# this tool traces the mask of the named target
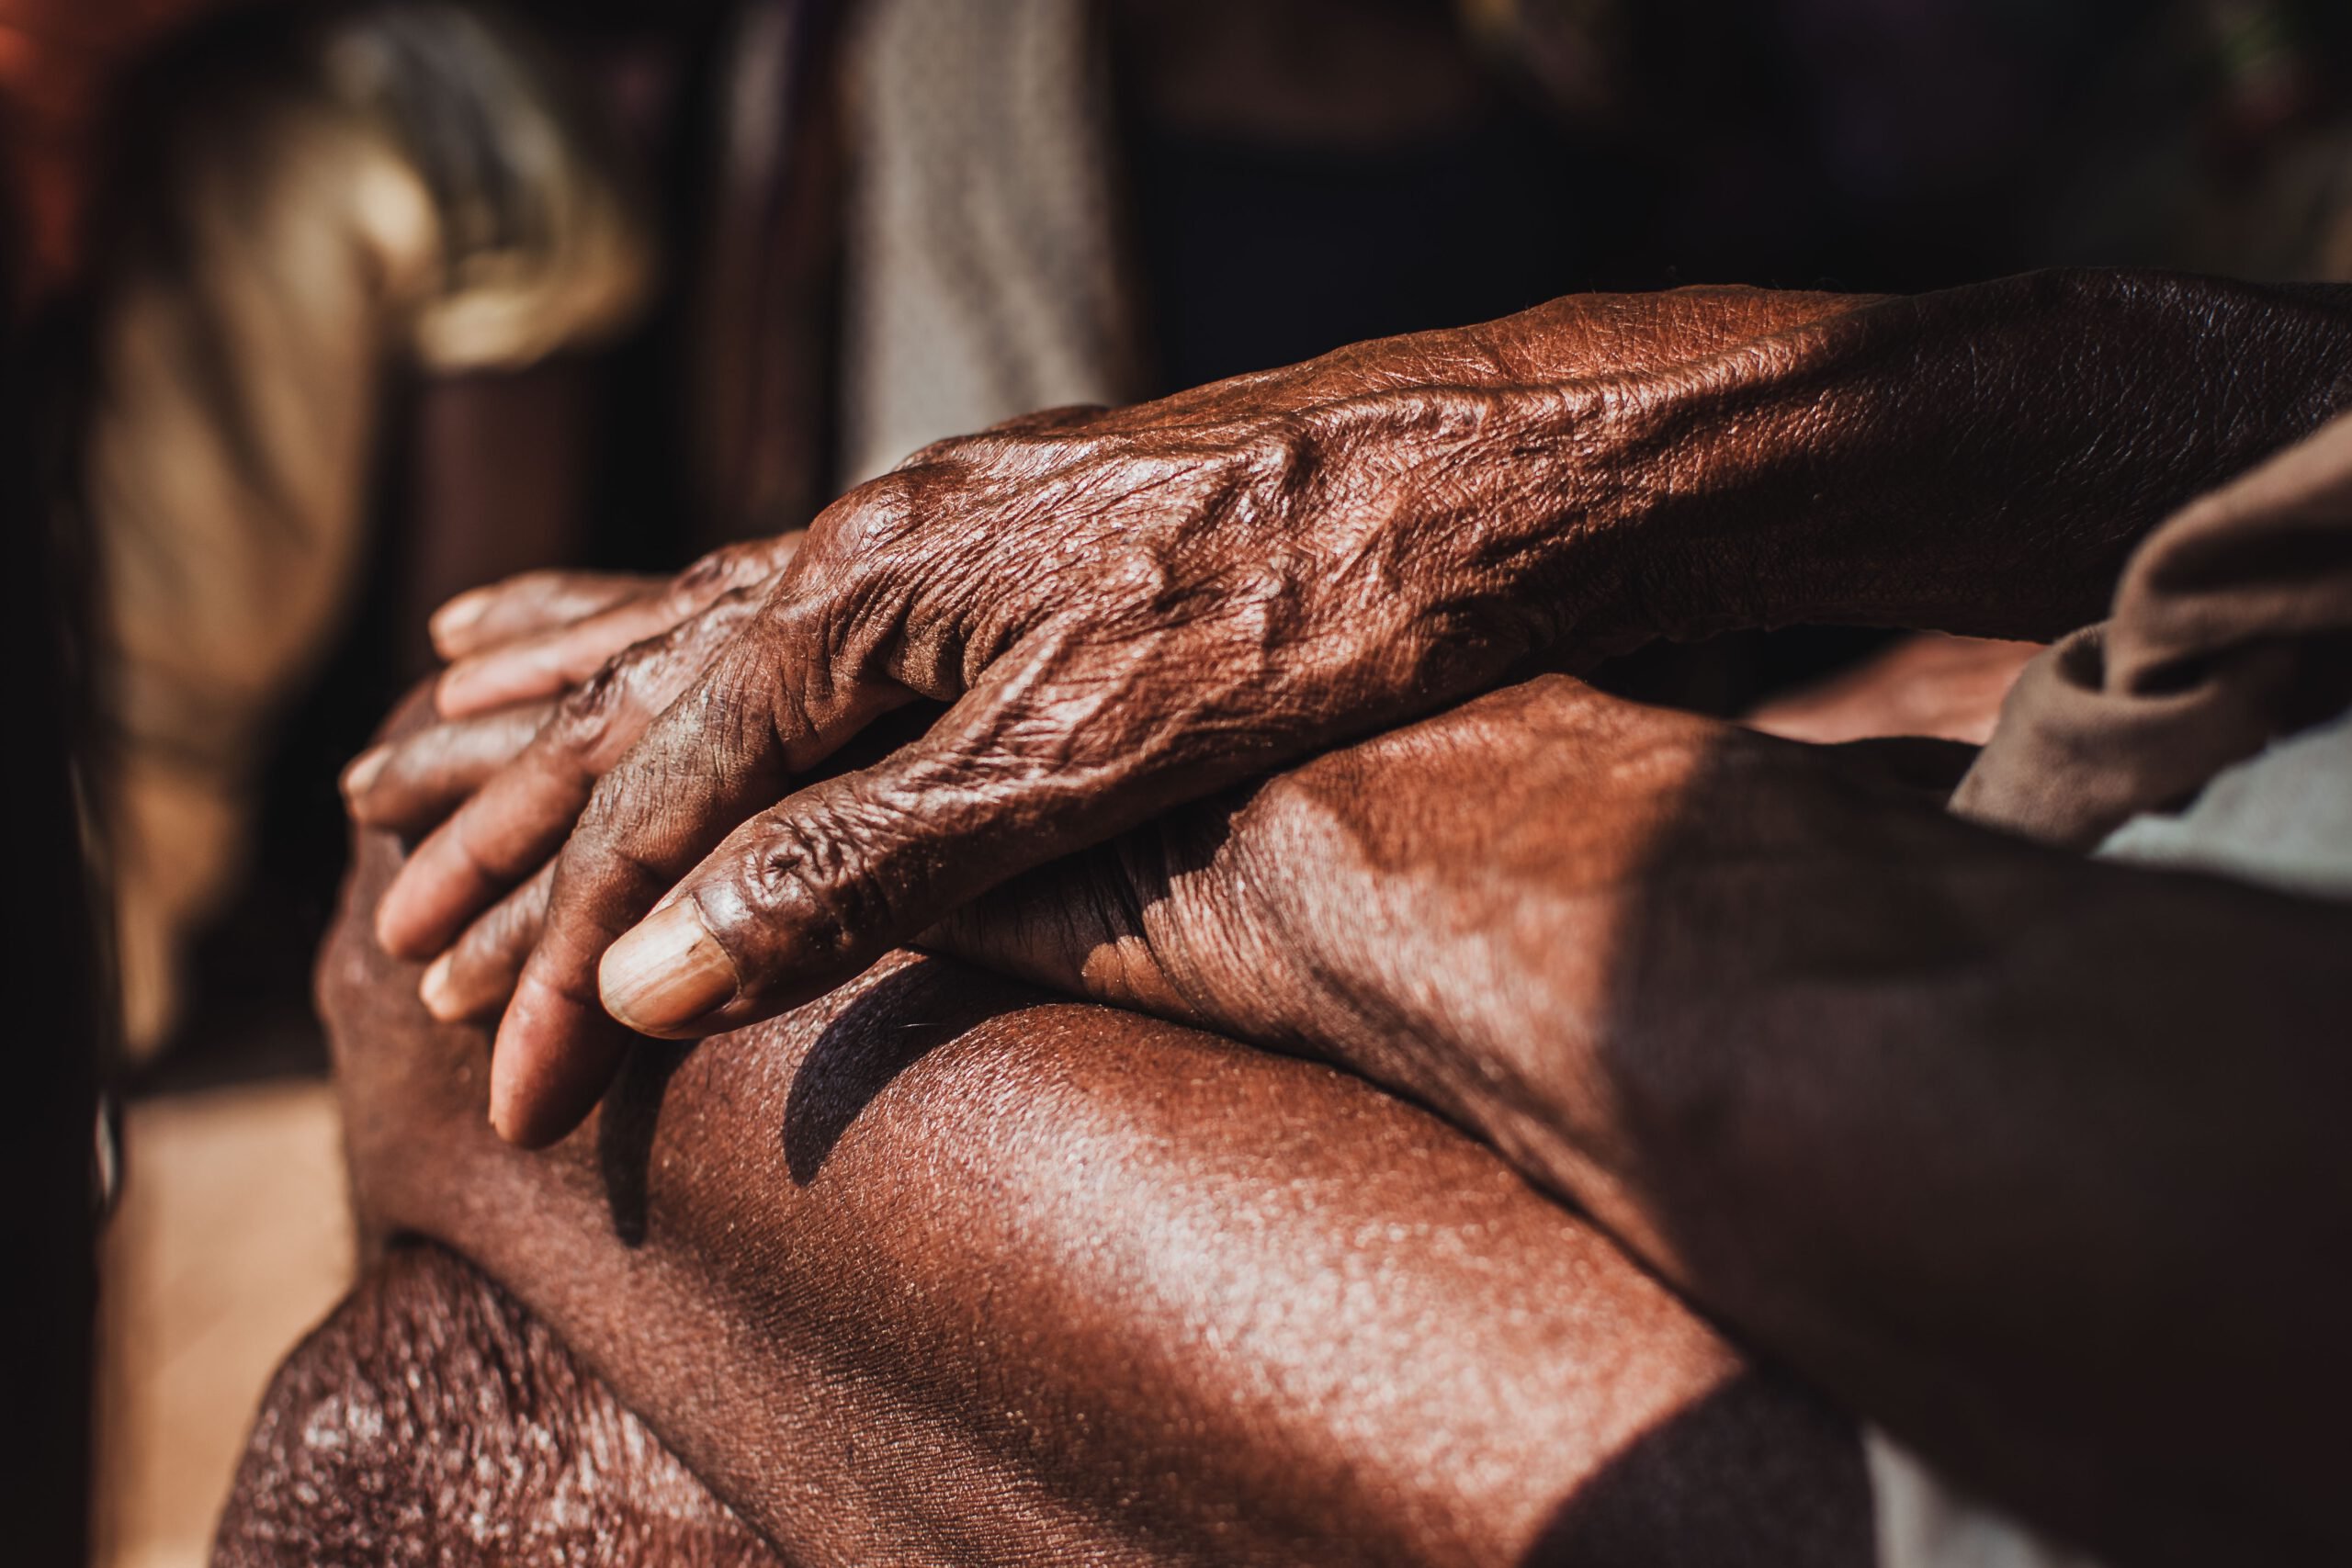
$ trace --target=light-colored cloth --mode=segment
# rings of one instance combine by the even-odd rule
[[[2191,805],[2177,814],[2143,813],[2110,834],[2096,852],[2103,858],[2175,869],[2205,871],[2312,897],[2352,901],[2352,710],[2335,719],[2271,743],[2263,752],[2216,775]]]
[[[1128,401],[1140,391],[1136,332],[1119,237],[1117,149],[1102,17],[1090,0],[866,0],[846,43],[850,166],[846,227],[842,478],[851,484],[888,470],[920,446],[1047,406]]]
[[[2003,1512],[1955,1491],[1916,1455],[1876,1428],[1864,1428],[1864,1455],[1872,1490],[1880,1568],[2097,1568],[2095,1561],[2056,1545]]]
[[[282,59],[245,62],[252,77],[197,89],[167,136],[157,192],[107,265],[99,291],[94,403],[85,436],[82,497],[101,576],[102,807],[112,859],[128,1040],[135,1052],[157,1044],[174,1022],[181,948],[234,882],[250,827],[252,775],[276,711],[322,656],[351,593],[364,553],[365,497],[386,365],[401,357],[440,370],[517,365],[619,323],[647,293],[652,259],[647,232],[526,45],[462,7],[430,3],[361,11],[288,44]]]

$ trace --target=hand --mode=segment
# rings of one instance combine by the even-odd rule
[[[435,705],[445,717],[458,717],[526,700],[553,698],[588,680],[610,659],[635,642],[666,633],[731,592],[766,582],[789,564],[805,535],[797,532],[722,547],[673,578],[558,571],[531,572],[458,595],[434,615],[430,627],[435,649],[449,663],[436,684]]]
[[[435,642],[474,678],[459,686],[458,716],[427,725],[409,724],[347,769],[343,786],[356,821],[424,838],[378,909],[376,931],[388,953],[415,960],[439,955],[423,978],[425,1003],[444,1021],[481,1016],[503,1004],[542,922],[549,881],[548,859],[575,820],[594,780],[693,678],[759,602],[761,581],[791,558],[801,536],[793,534],[718,551],[673,580],[624,579],[570,573],[535,573],[462,596],[435,618]],[[585,664],[592,671],[560,701],[532,701],[477,712],[481,692],[529,696]],[[447,674],[438,693],[443,712],[450,708]]]
[[[718,646],[716,619],[682,643],[621,653],[638,639],[670,631],[725,599],[724,624],[732,626],[746,591],[791,559],[802,535],[721,551],[673,580],[551,571],[527,574],[458,596],[433,617],[434,643],[450,664],[435,686],[442,725],[410,730],[356,760],[344,785],[356,819],[414,837],[441,827],[402,873],[378,918],[379,936],[393,953],[420,959],[441,953],[424,980],[427,1004],[444,1019],[476,1017],[503,1004],[544,920],[550,878],[537,858],[576,818],[586,785],[633,740],[660,705],[677,694],[676,676]],[[1822,297],[1692,291],[1638,299],[1588,300],[1579,362],[1594,369],[1636,368],[1829,311],[1836,303]],[[991,434],[1002,438],[1079,431],[1103,416],[1099,409],[1053,409],[1010,421]],[[1331,398],[1380,387],[1383,368],[1360,357],[1325,362],[1318,376]],[[1496,335],[1480,350],[1517,374],[1540,375],[1544,367],[1523,358],[1530,345]],[[1197,394],[1162,406],[1181,417],[1197,417],[1210,399]],[[596,683],[560,705],[553,699],[593,678]],[[1477,333],[1451,335],[1476,347]]]
[[[597,789],[556,871],[546,929],[522,976],[494,1052],[493,1117],[506,1134],[534,1144],[561,1134],[594,1102],[620,1038],[605,1013],[642,1032],[683,1036],[733,1027],[807,1000],[1001,878],[1343,736],[1385,726],[1476,689],[1580,619],[1598,632],[1600,563],[1587,577],[1590,598],[1567,591],[1577,538],[1616,503],[1608,470],[1533,487],[1509,457],[1510,443],[1577,397],[1385,386],[1389,375],[1344,359],[1243,380],[1131,412],[1087,415],[940,445],[828,509],[763,609]],[[952,705],[927,734],[881,761],[792,794],[810,771],[879,715],[921,698]],[[605,949],[676,885],[660,919],[605,960]]]
[[[1600,1014],[1610,969],[1566,954],[1622,954],[1626,917],[1677,874],[1668,863],[1695,800],[1709,791],[1736,795],[1762,777],[1795,774],[1810,788],[1942,817],[1941,802],[1972,749],[1932,739],[1869,739],[1792,748],[1725,722],[1620,699],[1567,678],[1545,677],[1507,687],[1395,731],[1326,753],[1273,777],[1169,812],[1103,844],[1015,877],[957,909],[922,935],[921,945],[1057,991],[1170,1019],[1272,1049],[1329,1060],[1442,1111],[1491,1140],[1527,1108],[1485,1099],[1517,1077],[1513,1051],[1566,1055],[1566,1036]],[[1456,982],[1456,995],[1432,991],[1432,977],[1505,970],[1514,943],[1525,972],[1509,986]],[[1544,1184],[1552,1174],[1531,1165],[1522,1173]]]
[[[1571,679],[1546,677],[1502,689],[1390,733],[1328,752],[1270,779],[1170,811],[1104,844],[1012,878],[925,931],[922,944],[1057,991],[1168,1018],[1265,1047],[1329,1060],[1438,1109],[1516,1157],[1509,1130],[1531,1107],[1495,1100],[1521,1078],[1515,1054],[1567,1056],[1579,1026],[1599,1019],[1611,974],[1587,955],[1612,953],[1685,805],[1685,791],[1730,756],[1797,754],[1716,720],[1614,698]],[[1808,748],[1803,763],[1882,790],[1877,758],[1838,748]],[[1538,1184],[1557,1185],[1557,1172],[1536,1161],[1521,1167]]]
[[[2346,1213],[2352,1169],[2341,1127],[2352,1004],[2340,977],[2352,910],[2190,874],[2084,861],[1964,823],[1879,775],[1883,743],[1815,747],[1621,702],[1555,678],[1493,694],[1012,880],[943,921],[925,942],[1050,986],[1335,1061],[1443,1112],[1596,1222],[1698,1305],[1951,1472],[2117,1559],[2262,1527],[2314,1541],[2341,1529],[2338,1462],[2280,1463],[2336,1430],[2343,1354],[2346,1279],[2308,1239]],[[2225,1495],[2178,1485],[2188,1462],[2232,1480]],[[2243,1432],[2292,1436],[2248,1459]]]
[[[492,1119],[517,1142],[556,1137],[594,1103],[628,1026],[676,1037],[740,1025],[823,990],[1000,880],[1300,754],[1458,701],[1530,655],[1567,665],[1660,635],[1815,618],[2044,637],[2095,615],[2130,544],[2173,501],[2330,408],[2352,381],[2352,319],[2333,298],[2077,273],[2041,276],[1892,302],[1724,291],[1561,301],[1491,325],[1378,343],[1117,412],[1059,414],[935,446],[828,509],[761,611],[597,788],[554,874],[548,920],[503,1021],[493,1066]],[[926,736],[869,766],[810,785],[808,773],[879,715],[922,697],[952,705]],[[2217,379],[2233,386],[2249,412],[2218,427],[2209,413]]]

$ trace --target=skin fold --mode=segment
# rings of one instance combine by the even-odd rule
[[[820,993],[1002,879],[1322,747],[1443,707],[1533,664],[1569,668],[1652,638],[1800,621],[1863,623],[2045,639],[2096,617],[2125,551],[2171,506],[2316,425],[2352,389],[2352,319],[2340,290],[2278,290],[2147,274],[2050,273],[1894,300],[1724,289],[1570,298],[1487,325],[1385,341],[1120,411],[1063,411],[928,449],[826,510],[753,611],[700,637],[708,661],[565,753],[560,780],[458,815],[388,901],[382,935],[401,953],[430,957],[557,855],[538,915],[509,910],[502,928],[526,953],[503,1017],[491,1109],[503,1134],[537,1144],[569,1128],[608,1079],[626,1041],[606,1009],[641,1031],[684,1037],[741,1024]],[[811,772],[884,715],[922,700],[946,711],[863,766],[817,782]]]
[[[484,1122],[484,1035],[430,1019],[415,996],[416,969],[381,953],[364,917],[400,862],[390,836],[370,832],[321,974],[359,1202],[373,1234],[434,1236],[494,1278],[785,1560],[800,1562],[1869,1562],[1870,1509],[1852,1428],[1778,1374],[1750,1363],[1591,1227],[1435,1118],[1325,1066],[1259,1053],[1167,1021],[1065,1000],[936,958],[900,953],[825,999],[692,1048],[646,1042],[589,1124],[543,1155],[502,1143]]]

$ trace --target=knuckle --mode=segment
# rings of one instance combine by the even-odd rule
[[[884,478],[910,475],[927,469],[961,469],[983,461],[1001,446],[1004,436],[1026,426],[1026,419],[1019,418],[982,432],[953,435],[931,442],[914,451],[889,471]]]
[[[681,668],[700,664],[744,616],[741,592],[723,597],[707,609],[647,638],[616,655],[613,661],[623,682],[635,690],[650,687],[657,690]]]
[[[560,857],[560,883],[570,880],[576,867],[592,864],[600,857],[613,852],[635,828],[646,793],[631,768],[624,766],[605,773],[595,781]]]
[[[724,594],[765,579],[773,569],[774,542],[763,540],[728,544],[704,556],[673,580],[664,600],[673,614],[687,615]]]
[[[563,697],[545,732],[550,744],[561,752],[576,758],[587,758],[600,750],[622,705],[629,685],[627,654],[611,659]]]
[[[928,511],[925,499],[940,484],[939,463],[904,467],[858,486],[826,509],[811,528],[806,551],[823,561],[829,573],[897,547],[916,533]]]
[[[891,931],[903,900],[886,846],[894,825],[892,814],[842,795],[777,814],[743,851],[734,879],[753,916],[771,927],[791,930],[796,945],[810,947],[828,957],[843,957],[865,942]]]
[[[672,588],[673,596],[695,597],[716,589],[732,580],[738,552],[737,547],[728,546],[707,554],[692,563],[673,579]]]

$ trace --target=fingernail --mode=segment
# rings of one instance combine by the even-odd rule
[[[492,596],[487,590],[476,589],[462,593],[447,602],[430,617],[429,633],[437,641],[464,631],[480,620],[489,608]]]
[[[732,959],[709,934],[692,898],[682,898],[643,920],[607,949],[599,968],[599,993],[607,1010],[622,1023],[641,1032],[659,1033],[693,1022],[733,998],[741,985]]]
[[[387,745],[375,748],[362,754],[346,768],[341,782],[342,792],[347,800],[364,794],[371,787],[390,760],[391,747]]]
[[[465,1016],[459,999],[450,990],[455,951],[444,953],[425,970],[419,983],[419,995],[427,1010],[439,1022],[456,1022]]]

